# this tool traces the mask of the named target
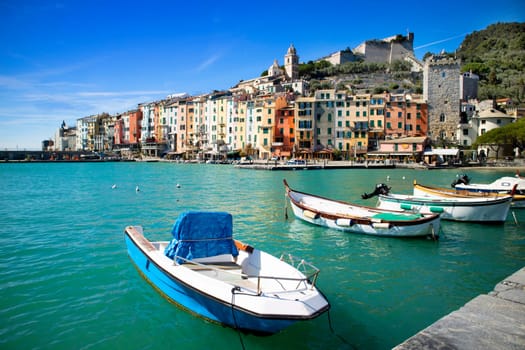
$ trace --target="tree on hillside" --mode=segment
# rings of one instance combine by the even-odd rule
[[[474,145],[476,147],[480,145],[484,145],[488,147],[492,151],[496,154],[496,159],[498,159],[499,150],[505,145],[509,143],[505,133],[503,132],[503,128],[497,128],[492,130],[478,137]]]
[[[525,68],[525,23],[496,23],[483,30],[474,32],[466,36],[457,53],[462,62],[462,72],[471,71],[480,77],[478,96],[479,100],[496,98],[509,97],[519,104],[525,102],[520,81],[522,81]]]
[[[520,154],[525,150],[525,119],[521,118],[515,123],[509,124],[507,131],[511,140],[513,147],[518,147]]]
[[[478,137],[473,146],[477,147],[481,145],[486,145],[498,155],[498,151],[502,146],[511,144],[513,148],[518,147],[520,154],[525,148],[525,119],[519,119],[518,121],[499,128],[493,129]]]
[[[396,60],[390,64],[390,71],[393,72],[410,72],[411,68],[411,64],[408,61]]]

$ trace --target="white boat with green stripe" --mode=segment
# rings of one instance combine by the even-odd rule
[[[402,210],[388,210],[358,205],[342,201],[330,199],[323,197],[294,190],[289,187],[287,181],[283,180],[287,196],[294,214],[297,218],[312,224],[354,233],[379,236],[398,237],[427,237],[437,238],[440,228],[440,215],[432,213],[409,213]]]
[[[378,195],[378,207],[383,209],[396,210],[404,210],[408,212],[424,214],[427,213],[435,213],[440,214],[443,220],[491,223],[502,223],[506,221],[512,200],[512,195],[501,197],[495,197],[473,198],[469,197],[447,198],[437,198],[399,194],[389,194],[384,195],[382,194]]]

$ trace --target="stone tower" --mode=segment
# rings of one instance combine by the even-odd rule
[[[287,51],[287,52],[284,58],[285,66],[285,70],[287,78],[293,80],[291,81],[298,79],[298,71],[299,57],[296,52],[296,50],[293,45],[294,44],[291,44]]]
[[[431,56],[425,60],[423,71],[423,96],[428,105],[428,119],[429,137],[433,140],[445,140],[451,142],[456,142],[457,138],[457,128],[460,121],[461,92],[460,89],[460,62],[456,59],[444,56]]]

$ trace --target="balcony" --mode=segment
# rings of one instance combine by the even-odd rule
[[[384,128],[382,127],[370,127],[368,131],[371,132],[375,133],[379,133],[384,132]]]

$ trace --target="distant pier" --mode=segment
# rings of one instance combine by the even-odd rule
[[[255,161],[251,163],[238,164],[234,167],[245,169],[266,170],[275,171],[298,170],[308,170],[331,169],[391,169],[397,166],[392,162],[374,162],[340,161],[326,161],[320,160],[313,162],[310,161],[305,164],[289,164],[272,161]]]
[[[515,273],[496,285],[493,291],[485,295],[481,295],[473,299],[459,309],[449,314],[394,348],[394,350],[415,350],[460,349],[464,350],[485,349],[525,349],[525,267]]]

